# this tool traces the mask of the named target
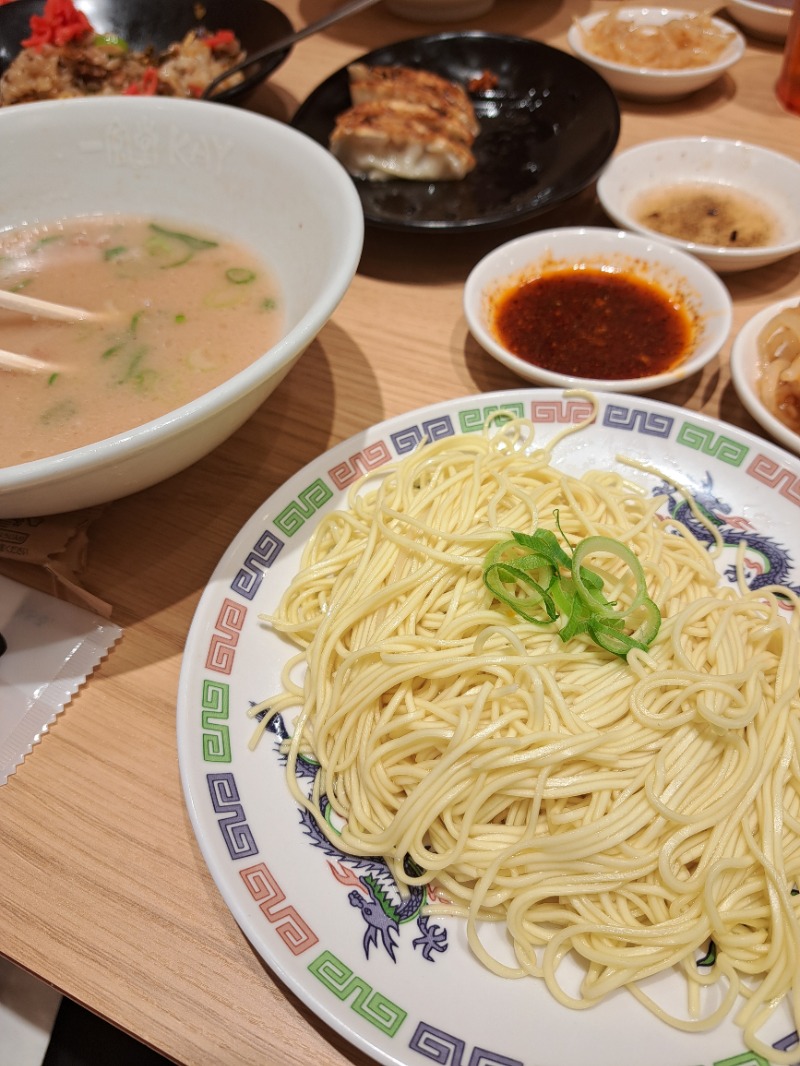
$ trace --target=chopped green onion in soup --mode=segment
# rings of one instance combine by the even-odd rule
[[[0,426],[0,466],[9,466],[98,441],[161,416],[217,386],[250,364],[279,340],[283,329],[281,292],[272,269],[245,246],[199,226],[141,217],[97,216],[28,227],[0,235],[0,288],[103,314],[103,322],[62,322],[0,310],[0,348],[30,355],[52,365],[53,371],[34,374],[8,371],[0,377],[4,417]]]

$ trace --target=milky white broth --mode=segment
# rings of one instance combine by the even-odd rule
[[[28,227],[0,234],[0,288],[55,302],[109,313],[104,324],[54,322],[0,309],[0,348],[52,362],[56,370],[33,373],[0,369],[0,393],[3,415],[0,421],[0,466],[9,466],[95,442],[165,414],[217,386],[257,358],[280,338],[282,331],[281,297],[273,274],[251,251],[202,228],[153,219],[105,216]]]

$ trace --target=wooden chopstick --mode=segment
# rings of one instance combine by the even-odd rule
[[[15,311],[25,314],[59,320],[77,322],[102,321],[106,316],[101,313],[93,312],[87,310],[46,301],[17,292],[11,292],[0,289],[0,309]]]
[[[33,357],[0,349],[0,370],[7,369],[34,372],[46,371],[55,372],[58,368],[52,364],[40,360]]]

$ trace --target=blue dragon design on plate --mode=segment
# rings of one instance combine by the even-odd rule
[[[339,883],[350,888],[347,901],[359,910],[366,927],[362,941],[365,957],[369,958],[371,949],[383,950],[395,962],[401,927],[413,923],[417,933],[410,943],[430,963],[448,948],[448,934],[443,927],[433,922],[421,911],[432,895],[427,887],[411,886],[407,895],[401,895],[386,862],[382,859],[353,856],[337,849],[320,829],[312,815],[304,809],[300,811],[300,823],[304,834],[312,844],[326,854],[332,874]],[[266,727],[276,737],[276,749],[283,764],[287,761],[280,753],[280,745],[289,735],[281,715],[276,715]],[[297,762],[298,779],[306,781],[311,790],[319,765],[301,757]],[[328,806],[324,795],[319,802],[324,812]]]
[[[793,569],[793,559],[789,549],[757,530],[746,517],[733,514],[731,506],[715,494],[712,476],[708,471],[700,487],[695,489],[693,499],[705,520],[715,527],[727,547],[736,550],[739,544],[744,543],[745,578],[750,589],[755,590],[771,585],[783,585],[795,593],[800,595],[800,586],[789,582]],[[713,541],[712,533],[696,516],[685,497],[665,481],[653,490],[653,494],[666,496],[668,514],[686,526],[699,542],[712,546]],[[732,563],[724,568],[723,576],[732,583],[736,583],[736,565]]]

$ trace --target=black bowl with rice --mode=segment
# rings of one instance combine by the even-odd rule
[[[170,74],[160,79],[158,94],[190,96],[220,68],[219,63],[231,63],[243,53],[251,54],[293,31],[290,21],[280,10],[264,0],[84,0],[75,0],[75,8],[85,16],[94,31],[109,43],[99,48],[90,40],[81,41],[80,54],[46,59],[32,53],[24,68],[19,65],[12,71],[16,84],[10,88],[7,70],[24,49],[23,42],[31,37],[31,17],[44,15],[47,0],[15,0],[0,7],[0,103],[7,104],[69,96],[152,91],[135,66],[157,66]],[[245,104],[262,81],[286,59],[291,49],[285,49],[244,71],[235,84],[219,92],[215,99],[227,103]],[[222,36],[214,53],[201,42],[206,34],[214,38],[222,31],[232,31],[236,44]],[[77,51],[79,41],[66,45],[64,50]]]

